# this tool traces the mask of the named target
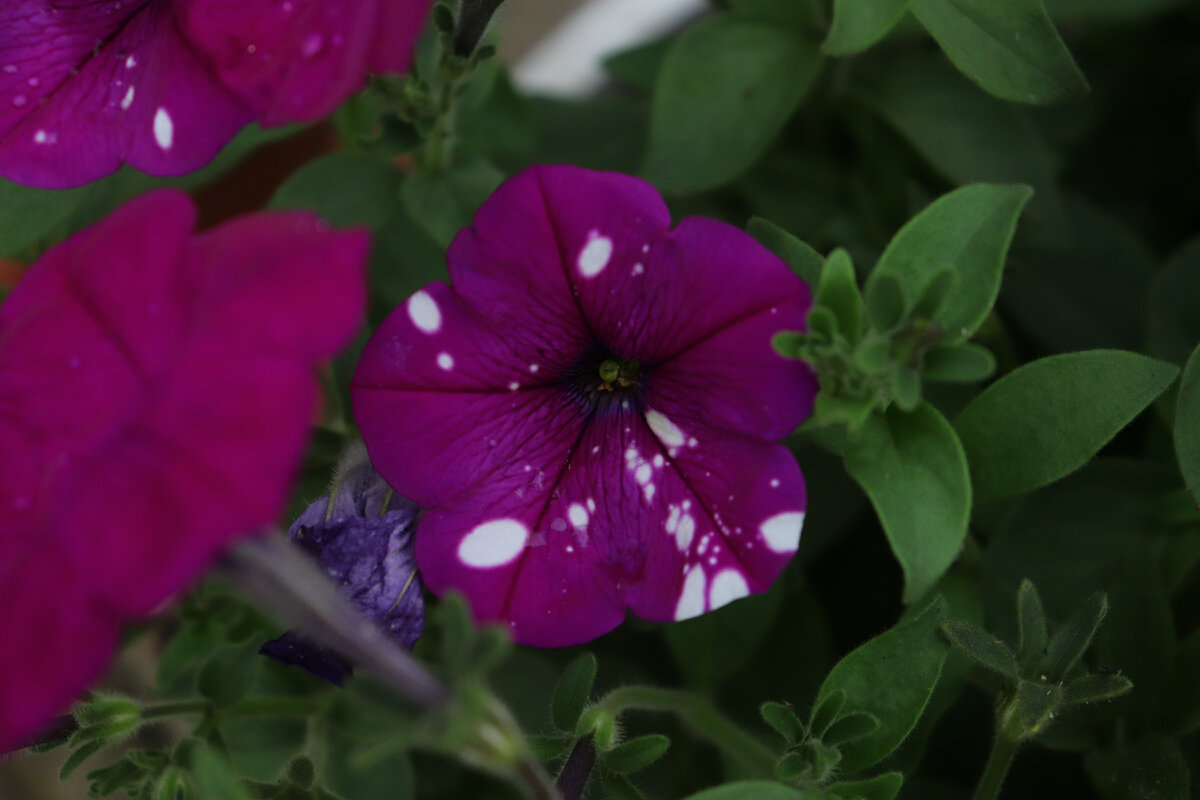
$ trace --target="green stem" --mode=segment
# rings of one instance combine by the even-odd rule
[[[1019,746],[1020,742],[1016,739],[1006,735],[1001,731],[996,735],[991,752],[982,775],[973,796],[973,800],[995,800],[998,796],[1001,785],[1012,763]]]
[[[213,714],[223,718],[261,716],[305,716],[316,713],[320,708],[320,698],[296,696],[265,696],[247,698],[221,711],[216,711],[208,699],[200,699],[162,703],[144,707],[141,711],[141,719],[147,720],[192,714]]]
[[[718,711],[707,698],[684,691],[642,686],[629,686],[616,689],[600,700],[599,705],[615,715],[629,709],[672,712],[676,714],[700,735],[741,761],[758,775],[773,776],[777,755]]]

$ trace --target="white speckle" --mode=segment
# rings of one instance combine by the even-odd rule
[[[576,503],[570,506],[568,510],[568,516],[573,527],[578,529],[587,527],[589,516],[588,512],[583,505]]]
[[[48,138],[47,134],[45,130],[37,130],[34,135],[33,140],[36,144],[44,144],[47,142]]]
[[[127,69],[131,69],[135,67],[138,63],[135,56],[131,54],[125,61],[125,66]]]
[[[690,447],[696,447],[699,441],[693,437],[688,439],[687,444]]]
[[[643,463],[636,468],[635,477],[638,483],[642,485],[648,484],[652,477],[652,469],[650,465],[646,463]]]
[[[174,124],[172,119],[167,111],[164,107],[159,107],[155,113],[153,121],[153,132],[155,140],[159,147],[165,151],[170,150],[173,144],[174,128]]]
[[[651,409],[646,411],[646,420],[653,433],[658,437],[661,442],[670,448],[682,445],[685,439],[682,431],[670,420],[665,415],[655,410]]]
[[[589,512],[594,513],[596,509],[596,504],[594,498],[589,498],[586,503]]]
[[[25,106],[27,103],[27,99],[25,95],[18,94],[13,97],[12,101],[12,105],[19,108]]]
[[[709,597],[710,609],[715,609],[748,595],[749,588],[742,573],[735,569],[724,569],[713,578],[709,591]]]
[[[759,530],[769,548],[778,553],[793,552],[798,548],[801,531],[805,516],[804,512],[784,512],[771,517],[760,524]]]
[[[442,323],[442,318],[440,310],[435,300],[426,291],[422,290],[415,293],[410,299],[407,306],[409,316],[414,325],[423,332],[427,334],[433,334],[440,330]]]
[[[681,516],[676,534],[676,541],[677,545],[681,551],[686,552],[690,547],[694,537],[695,531],[695,519],[689,514]]]
[[[3,67],[4,73],[9,74],[14,74],[19,70],[15,64],[8,64]]]
[[[322,34],[318,32],[314,32],[307,36],[302,43],[301,50],[302,55],[306,58],[311,58],[320,52],[324,44],[324,39]]]
[[[668,533],[673,534],[677,531],[680,515],[680,510],[679,506],[671,504],[669,507],[668,517],[665,523],[665,528]]]
[[[675,615],[676,620],[682,620],[698,616],[705,611],[705,598],[706,580],[703,568],[697,565],[687,573],[676,608]]]
[[[597,445],[592,447],[591,453],[594,455],[599,453],[600,451],[600,447],[601,446]]]
[[[663,456],[660,454],[656,454],[653,459],[653,464],[655,468],[662,468],[665,462]]]
[[[648,253],[650,248],[649,244],[647,243],[642,245],[642,249],[641,247],[643,253]]]
[[[779,479],[772,479],[769,484],[771,488],[777,488],[781,485]]]
[[[27,83],[31,87],[36,87],[40,85],[40,79],[36,76],[28,79]]]
[[[529,373],[536,373],[539,371],[540,367],[537,363],[531,363],[529,366]]]
[[[631,273],[634,277],[642,274],[646,271],[644,265],[640,262],[634,264]]]
[[[634,447],[629,447],[625,452],[624,456],[627,462],[635,462],[638,458],[638,450]]]
[[[573,553],[575,548],[571,545],[567,545],[565,548],[565,552],[568,553]],[[566,591],[564,588],[564,592]]]
[[[458,547],[458,557],[466,565],[478,568],[489,568],[503,565],[513,560],[524,550],[530,532],[520,521],[509,518],[504,518],[483,523],[477,526],[463,538]]]
[[[515,381],[508,383],[508,389],[511,391],[516,391],[520,388],[520,384]]]
[[[249,54],[255,54],[257,51],[257,47],[253,44],[248,44],[245,51]]]
[[[442,370],[449,371],[453,369],[454,365],[454,359],[448,352],[440,352],[436,359],[438,365]]]
[[[601,235],[594,230],[589,233],[589,239],[580,252],[577,261],[578,268],[582,276],[586,279],[594,278],[604,270],[608,264],[613,252],[613,241],[609,238]]]
[[[132,105],[135,93],[135,87],[131,85],[127,90],[120,104],[121,110],[128,110]]]
[[[643,487],[643,492],[646,502],[651,503],[656,490],[655,484],[648,484]]]
[[[528,472],[532,470],[532,466],[528,464],[526,464],[523,469],[523,471]]]

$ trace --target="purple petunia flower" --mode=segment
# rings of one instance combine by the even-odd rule
[[[204,166],[241,127],[256,119],[265,125],[309,121],[325,115],[361,86],[369,72],[401,72],[409,67],[413,44],[430,3],[426,0],[77,0],[68,3],[45,0],[5,0],[0,5],[0,174],[19,183],[54,188],[81,184],[110,173],[124,163],[155,175],[178,175]]]
[[[315,368],[347,343],[359,323],[365,301],[364,266],[369,242],[363,233],[334,233],[308,213],[259,214],[193,236],[196,212],[185,194],[164,190],[141,197],[47,252],[29,270],[0,307],[0,609],[0,750],[19,743],[100,674],[112,651],[120,622],[148,614],[197,576],[226,546],[277,521],[320,400]]]
[[[290,527],[289,537],[312,556],[365,617],[373,621],[396,643],[410,650],[424,630],[423,584],[417,574],[413,550],[413,529],[419,507],[396,494],[382,479],[368,461],[365,449],[358,445],[343,458],[329,495],[311,503]],[[280,637],[265,644],[259,652],[283,663],[299,666],[314,675],[341,686],[352,667],[341,655],[292,630]]]
[[[632,177],[559,166],[530,168],[498,188],[448,250],[452,287],[437,282],[418,292],[384,322],[364,351],[352,386],[355,414],[374,464],[395,489],[428,510],[417,530],[417,560],[427,585],[437,594],[454,588],[466,594],[478,619],[505,621],[517,642],[554,647],[586,641],[619,625],[627,607],[643,618],[665,621],[692,617],[769,586],[797,549],[806,503],[805,485],[793,455],[775,441],[790,433],[811,410],[816,380],[804,363],[779,357],[770,343],[775,332],[802,329],[811,300],[809,289],[786,265],[743,232],[718,221],[690,217],[671,230],[668,210],[653,187]]]

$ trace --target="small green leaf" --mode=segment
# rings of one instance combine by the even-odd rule
[[[862,800],[892,800],[898,795],[903,782],[903,773],[893,771],[884,773],[868,779],[853,781],[841,781],[828,787],[827,792],[839,798],[862,798]]]
[[[781,781],[788,783],[794,783],[802,780],[811,779],[813,771],[812,764],[806,756],[798,752],[785,752],[776,764],[774,772],[776,777]]]
[[[747,227],[747,232],[766,248],[785,261],[795,273],[811,286],[818,285],[824,260],[816,250],[784,229],[761,217],[751,217]]]
[[[1189,769],[1176,742],[1161,736],[1152,735],[1128,747],[1114,751],[1104,751],[1089,753],[1084,760],[1085,769],[1094,786],[1106,800],[1187,800],[1191,791]]]
[[[96,739],[87,742],[71,753],[60,769],[59,776],[60,781],[66,780],[82,763],[103,748],[107,742],[101,739]]]
[[[883,274],[867,283],[865,297],[866,313],[870,328],[878,333],[887,333],[896,328],[904,318],[907,303],[900,280],[895,275]]]
[[[1008,721],[1018,729],[1017,735],[1018,739],[1030,738],[1041,732],[1052,720],[1062,701],[1062,690],[1060,684],[1043,681],[1019,680],[1015,693],[1009,707]]]
[[[804,739],[805,729],[803,724],[791,708],[783,704],[775,702],[764,702],[760,708],[760,714],[763,720],[774,730],[781,735],[790,746]]]
[[[863,644],[843,658],[829,673],[818,692],[818,706],[825,697],[837,691],[844,692],[846,699],[844,708],[847,712],[864,711],[878,718],[882,726],[872,734],[847,742],[840,748],[842,756],[841,769],[846,772],[855,772],[873,765],[893,751],[912,730],[929,700],[950,648],[939,633],[939,625],[945,614],[946,604],[940,597],[914,618],[906,621]]]
[[[1175,410],[1174,442],[1177,459],[1186,485],[1194,498],[1200,504],[1200,346],[1197,346],[1188,360],[1181,379]]]
[[[563,755],[573,746],[575,740],[573,736],[528,735],[526,739],[531,751],[539,761],[549,761]]]
[[[986,91],[999,98],[1022,103],[1044,104],[1085,95],[1089,90],[1087,82],[1047,15],[1040,0],[1009,0],[999,3],[988,0],[913,0],[912,11],[959,70]]]
[[[1027,579],[1023,579],[1018,590],[1017,604],[1019,641],[1017,658],[1021,667],[1027,674],[1036,670],[1046,656],[1048,633],[1044,610],[1038,593],[1033,583]]]
[[[954,423],[969,460],[974,487],[981,496],[1003,496],[1023,493],[1053,482],[1079,468],[1169,386],[1178,372],[1175,366],[1126,351],[1096,350],[1047,357],[1028,363],[998,380],[970,402]]]
[[[819,793],[804,792],[772,781],[739,781],[708,789],[689,796],[683,800],[815,800],[821,797]]]
[[[869,496],[905,576],[904,600],[911,603],[931,588],[956,558],[966,534],[971,505],[971,486],[962,447],[952,428],[935,408],[923,402],[910,414],[891,409],[884,416],[870,415],[859,430],[847,436],[844,453],[846,468]]]
[[[602,785],[610,800],[645,800],[645,795],[630,781],[622,775],[614,773],[603,773],[601,779]]]
[[[725,184],[746,171],[765,151],[815,81],[822,60],[816,46],[794,32],[776,25],[718,14],[692,26],[675,39],[659,71],[652,100],[649,141],[643,174],[663,191],[671,193],[697,192]]]
[[[906,297],[913,299],[915,305],[942,271],[950,269],[956,279],[953,293],[942,302],[934,320],[943,326],[948,341],[957,341],[970,336],[984,320],[995,302],[1006,256],[1021,210],[1033,193],[1028,186],[975,184],[957,189],[939,198],[909,221],[893,238],[881,256],[867,283],[868,295],[873,289],[872,284],[887,274],[896,279]]]
[[[803,333],[788,331],[783,331],[776,334],[772,339],[772,346],[779,355],[791,358],[801,357],[807,341],[807,336]]]
[[[881,726],[880,720],[874,715],[867,712],[856,711],[840,717],[831,724],[820,737],[823,743],[830,746],[837,746],[871,734],[878,730]]]
[[[441,174],[419,171],[408,174],[401,185],[399,194],[404,207],[431,238],[443,248],[448,246],[460,230],[470,225],[476,211],[504,179],[504,174],[483,159],[473,158],[457,164],[448,172]]]
[[[835,56],[850,55],[867,49],[882,39],[899,22],[909,7],[911,0],[834,0],[833,19],[828,34],[821,48],[825,54]]]
[[[1109,700],[1127,693],[1133,688],[1133,684],[1127,677],[1117,674],[1089,674],[1080,677],[1066,684],[1063,690],[1063,703],[1073,705]]]
[[[1078,662],[1091,643],[1107,611],[1107,598],[1103,593],[1097,592],[1090,596],[1083,605],[1052,637],[1048,646],[1045,670],[1046,677],[1052,681],[1063,681]]]
[[[574,732],[591,694],[597,670],[597,660],[592,652],[585,652],[576,657],[566,668],[555,689],[551,706],[553,722],[560,731]]]
[[[922,378],[928,381],[939,382],[970,383],[982,381],[990,377],[996,368],[995,358],[987,348],[967,342],[961,342],[956,344],[946,345],[935,345],[924,351],[921,372]]]
[[[1017,660],[1010,648],[1003,642],[978,626],[965,620],[953,619],[942,623],[942,632],[956,648],[975,661],[988,669],[1014,681],[1020,676]]]
[[[665,755],[670,745],[669,737],[658,734],[649,734],[625,742],[602,754],[602,761],[606,768],[620,774],[626,774],[638,771],[647,767]]]
[[[814,302],[828,308],[834,315],[837,320],[838,331],[853,345],[861,338],[863,305],[854,268],[849,255],[844,249],[838,248],[832,252],[826,260],[821,272],[821,279],[818,285]]]
[[[169,766],[163,772],[156,782],[151,796],[152,800],[190,800],[194,795],[194,785],[190,775],[184,770],[176,766]]]
[[[208,800],[248,800],[247,794],[227,761],[210,746],[204,744],[196,747],[192,755],[192,769],[198,791],[198,796]]]
[[[818,738],[822,736],[828,728],[841,713],[846,701],[846,693],[839,689],[834,689],[827,693],[822,693],[818,702],[814,704],[810,717],[810,727],[812,734]]]

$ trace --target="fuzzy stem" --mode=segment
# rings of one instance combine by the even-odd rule
[[[1020,744],[1019,740],[1007,735],[1002,731],[998,731],[993,743],[992,749],[982,775],[973,796],[973,800],[994,800],[998,797],[1000,788],[1009,770]]]
[[[628,709],[671,712],[676,714],[700,735],[739,760],[759,775],[773,776],[777,755],[718,711],[708,699],[685,691],[643,686],[626,686],[612,691],[600,701],[599,705],[616,715]]]

